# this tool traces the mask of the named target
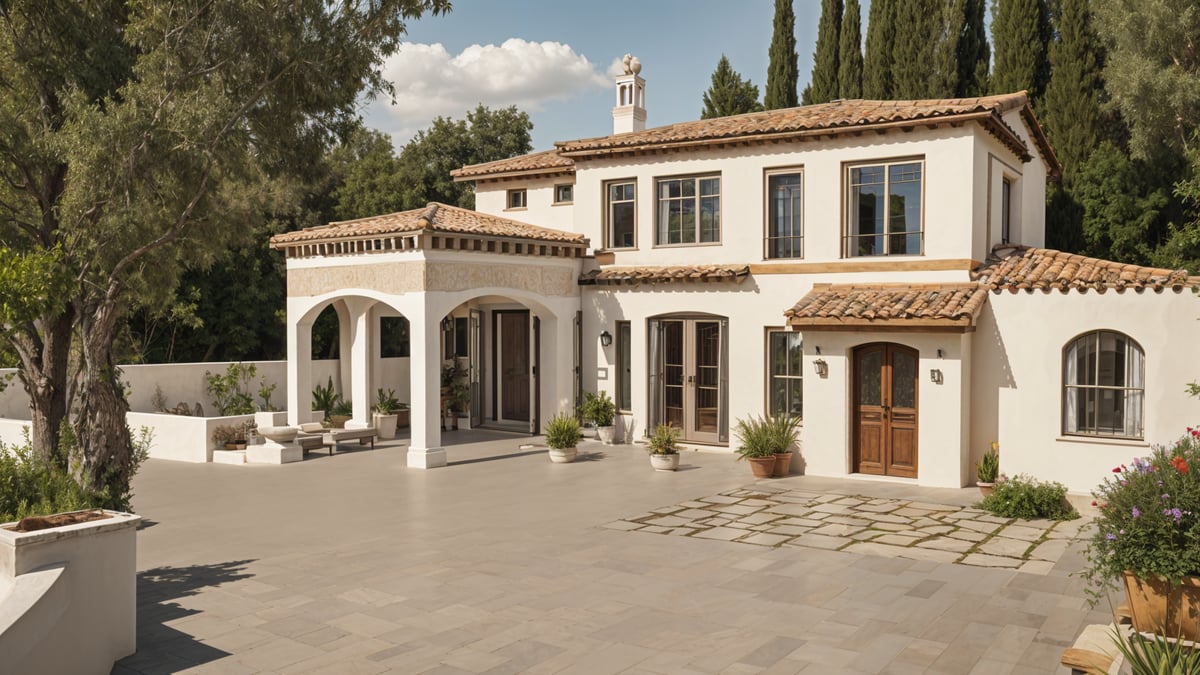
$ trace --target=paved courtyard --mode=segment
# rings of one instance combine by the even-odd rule
[[[1104,608],[1088,611],[1079,579],[1068,575],[1081,566],[1078,545],[1054,544],[1054,555],[1037,553],[1048,541],[1070,542],[1068,527],[1038,523],[1028,533],[968,509],[976,491],[919,489],[904,484],[795,477],[755,482],[746,466],[721,453],[685,453],[679,473],[652,472],[641,448],[584,444],[576,464],[554,465],[524,437],[492,435],[500,440],[449,447],[450,467],[432,471],[406,470],[403,445],[392,443],[283,466],[194,465],[151,460],[135,480],[135,508],[151,522],[139,535],[139,653],[120,662],[113,673],[810,673],[1058,673],[1060,655],[1087,623],[1105,622]],[[1009,568],[968,565],[971,554],[1014,560]],[[918,545],[940,539],[970,542],[963,552]],[[982,546],[1000,539],[1023,542],[997,553]],[[956,563],[929,559],[917,549],[955,555]],[[840,550],[827,550],[811,537],[838,538]],[[979,542],[950,534],[980,531]],[[485,439],[482,432],[458,432],[460,436]]]

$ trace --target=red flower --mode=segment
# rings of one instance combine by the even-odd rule
[[[1186,459],[1179,456],[1171,458],[1171,464],[1182,474],[1187,474],[1189,470],[1189,467]]]
[[[1116,467],[1112,469],[1113,474],[1114,473],[1120,473],[1121,471],[1121,467]]]

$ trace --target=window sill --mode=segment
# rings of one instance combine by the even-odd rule
[[[702,242],[690,243],[668,244],[654,244],[653,248],[657,249],[662,248],[680,248],[703,247],[721,246],[722,242],[718,241],[716,242]]]
[[[550,205],[555,206],[566,206],[573,205],[573,202],[554,202]]]
[[[1055,442],[1097,445],[1109,445],[1119,447],[1124,447],[1149,448],[1151,445],[1142,439],[1118,438],[1099,436],[1075,435],[1066,435],[1057,437]]]
[[[522,211],[527,211],[529,207],[510,207],[504,209],[505,212]]]

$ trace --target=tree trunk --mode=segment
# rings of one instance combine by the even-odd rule
[[[70,350],[73,332],[74,314],[69,308],[58,316],[43,320],[40,340],[33,340],[33,353],[23,358],[24,366],[21,376],[30,399],[31,423],[31,443],[35,457],[65,467],[67,458],[58,446],[61,425],[67,416],[69,408],[69,384]]]
[[[126,417],[129,407],[112,354],[114,336],[116,308],[107,304],[92,312],[84,313],[85,319],[80,325],[83,366],[79,375],[78,412],[74,425],[76,444],[72,464],[80,484],[96,490],[107,490],[109,508],[127,508],[127,488],[136,466]]]

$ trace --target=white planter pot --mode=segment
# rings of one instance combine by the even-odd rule
[[[651,454],[650,459],[652,467],[657,471],[674,471],[678,468],[680,456],[679,454],[663,455],[665,454]]]
[[[589,423],[581,426],[580,430],[583,438],[594,439],[597,435],[597,428]]]
[[[605,445],[612,445],[615,437],[615,426],[609,425],[611,426],[605,426],[597,427],[597,436]]]
[[[395,439],[398,421],[398,415],[395,414],[387,415],[376,413],[373,416],[373,423],[380,439]]]
[[[550,460],[555,463],[569,463],[574,462],[577,456],[577,447],[572,447],[570,448],[559,449],[551,448],[549,450]]]

